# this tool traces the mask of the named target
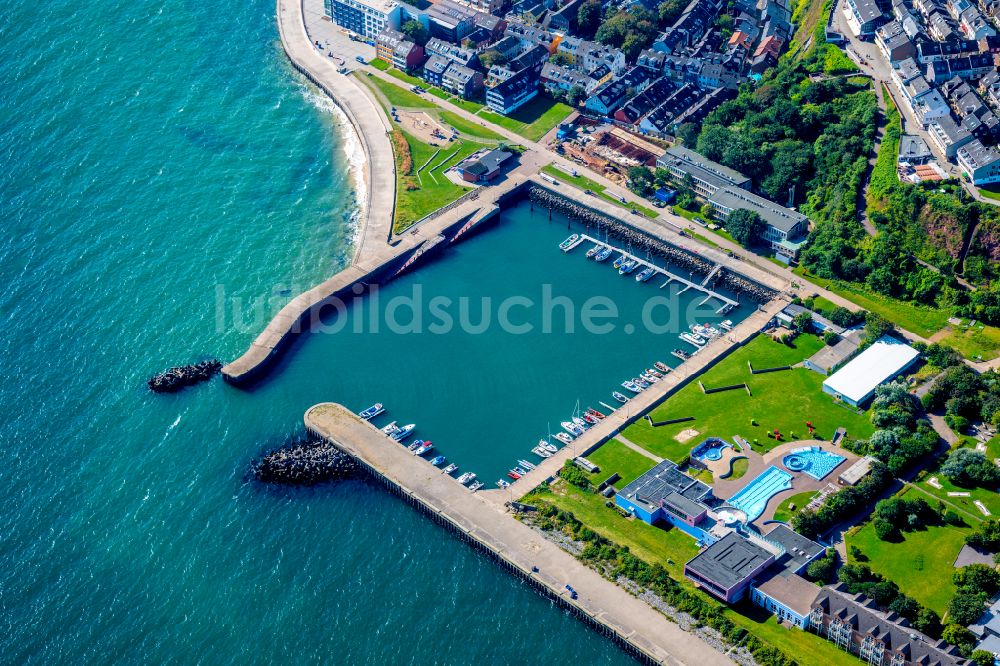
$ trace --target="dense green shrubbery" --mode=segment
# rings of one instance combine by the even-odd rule
[[[878,538],[887,541],[898,541],[901,537],[901,533],[922,529],[929,525],[939,524],[942,520],[941,515],[922,498],[908,499],[897,497],[892,497],[878,502],[874,512],[874,527]]]
[[[906,619],[919,631],[935,638],[940,637],[942,629],[940,619],[936,612],[921,605],[913,599],[902,593],[895,583],[872,571],[866,564],[845,564],[838,572],[839,579],[852,594],[862,593],[871,598],[882,610],[895,612]]]
[[[877,387],[872,406],[871,422],[878,428],[867,441],[854,441],[844,446],[857,453],[873,456],[886,463],[893,474],[898,474],[908,467],[924,459],[935,450],[939,437],[928,422],[918,419],[921,407],[920,402],[910,393],[904,381],[897,381]]]
[[[565,480],[573,485],[584,490],[590,488],[591,484],[585,472],[578,467],[573,463],[572,459],[567,459],[558,474]]]
[[[880,462],[875,462],[869,474],[855,486],[847,487],[830,496],[818,510],[804,508],[793,516],[792,525],[795,530],[806,537],[814,539],[841,520],[847,518],[867,504],[874,501],[893,481],[893,476],[887,467]]]
[[[671,606],[694,617],[698,622],[716,629],[731,644],[744,646],[761,666],[793,666],[798,663],[778,649],[764,643],[725,617],[722,605],[682,586],[659,564],[650,565],[632,554],[627,547],[620,546],[598,535],[583,524],[570,512],[563,511],[545,501],[535,501],[539,512],[538,526],[544,529],[564,531],[575,539],[586,544],[580,558],[588,562],[613,581],[622,577],[652,591]]]

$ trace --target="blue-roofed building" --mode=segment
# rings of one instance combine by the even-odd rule
[[[712,496],[710,487],[680,471],[672,461],[664,460],[623,488],[616,496],[616,504],[645,522],[651,524],[667,522],[702,542],[711,542],[713,538],[708,531],[712,525],[703,525],[709,509],[704,502]]]

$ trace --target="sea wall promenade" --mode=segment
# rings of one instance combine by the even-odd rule
[[[490,557],[506,570],[516,575],[607,636],[645,663],[667,664],[673,666],[711,666],[734,663],[694,635],[686,632],[650,606],[599,575],[535,531],[503,512],[501,507],[462,486],[423,459],[412,455],[377,429],[337,403],[323,403],[309,408],[304,417],[306,428],[313,434],[325,439],[353,457],[373,479]],[[578,595],[577,599],[569,599],[565,585],[571,585]]]
[[[368,189],[365,204],[359,215],[359,231],[354,254],[355,264],[387,244],[393,219],[395,202],[395,164],[389,134],[389,123],[382,108],[352,78],[338,72],[335,64],[330,58],[324,58],[311,42],[305,27],[302,0],[277,0],[277,21],[282,46],[290,62],[297,70],[329,96],[347,116],[365,153],[364,178]]]

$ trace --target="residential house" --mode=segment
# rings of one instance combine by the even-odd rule
[[[452,63],[449,59],[441,55],[431,55],[424,64],[422,78],[431,85],[437,87],[442,87],[443,79],[445,72]]]
[[[958,149],[956,157],[956,161],[966,177],[976,185],[985,185],[1000,182],[1000,154],[995,148],[984,146],[980,140],[974,139]]]
[[[402,11],[399,3],[392,0],[324,0],[325,11],[334,23],[374,43],[380,33],[386,28],[399,30]]]
[[[466,99],[472,99],[478,97],[483,89],[483,76],[481,72],[456,63],[450,63],[442,77],[441,88]]]
[[[422,11],[428,16],[430,31],[433,37],[455,43],[459,43],[475,29],[477,11],[452,0],[437,0]]]
[[[882,53],[891,64],[914,57],[916,53],[916,48],[900,22],[894,20],[876,29],[875,42]]]
[[[957,157],[958,149],[974,140],[973,136],[966,130],[955,123],[949,114],[931,122],[927,128],[931,140],[949,159]]]
[[[402,33],[387,27],[378,37],[376,41],[377,56],[381,59],[392,64],[395,68],[406,71],[415,70],[422,65],[424,58],[424,48],[411,41]]]
[[[847,6],[857,26],[861,38],[869,38],[873,37],[877,28],[891,20],[891,14],[885,5],[887,3],[876,0],[847,0]]]
[[[641,67],[634,67],[619,78],[607,82],[595,89],[585,104],[587,109],[605,116],[610,116],[631,96],[641,92],[650,84],[649,70]]]
[[[457,45],[438,38],[432,38],[427,43],[425,49],[427,55],[432,56],[437,55],[445,58],[460,65],[474,69],[479,68],[479,63],[478,54],[472,50],[463,48]]]
[[[659,77],[650,84],[645,90],[634,97],[615,112],[614,118],[620,122],[635,125],[651,111],[661,104],[675,89],[674,85],[667,79]]]

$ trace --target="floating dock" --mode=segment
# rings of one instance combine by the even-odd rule
[[[569,247],[563,251],[568,252],[585,241],[609,248],[639,263],[641,267],[654,269],[657,274],[668,278],[659,288],[663,289],[673,282],[677,282],[685,286],[677,293],[681,294],[692,289],[702,292],[707,295],[698,305],[703,305],[715,298],[723,304],[715,313],[723,314],[738,306],[738,302],[711,289],[706,284],[721,270],[722,266],[717,264],[704,280],[699,284],[670,272],[665,269],[623,249],[585,234],[580,234],[579,238]]]
[[[342,406],[334,403],[323,403],[309,408],[304,417],[306,428],[356,459],[360,468],[378,483],[486,555],[499,565],[614,642],[642,663],[676,666],[712,666],[733,663],[727,656],[667,619],[661,613],[577,560],[541,534],[507,514],[503,501],[508,494],[498,489],[473,493],[423,460],[412,456],[373,426]],[[567,586],[576,591],[577,597],[571,600]],[[544,462],[532,474],[547,466]],[[491,603],[496,600],[484,599],[482,603]]]

